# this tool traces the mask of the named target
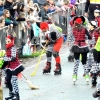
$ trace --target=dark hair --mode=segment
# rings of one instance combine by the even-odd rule
[[[43,5],[44,7],[49,5],[49,3],[44,3]]]

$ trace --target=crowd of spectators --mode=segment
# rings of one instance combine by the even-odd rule
[[[0,0],[0,28],[3,28],[5,26],[11,26],[12,28],[18,26],[19,28],[20,34],[25,33],[27,28],[30,28],[32,23],[44,21],[51,21],[52,19],[52,18],[48,16],[48,13],[63,11],[64,12],[69,8],[73,9],[74,12],[76,8],[76,2],[78,1],[74,0],[27,0],[27,4],[26,5],[26,0]],[[22,38],[21,36],[20,38]]]

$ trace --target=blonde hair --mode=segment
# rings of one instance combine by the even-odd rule
[[[4,13],[4,17],[6,17],[6,15],[9,11],[10,14],[9,10],[6,10],[5,8]]]

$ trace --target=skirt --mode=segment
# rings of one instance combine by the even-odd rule
[[[77,53],[88,53],[89,52],[89,48],[87,47],[81,47],[81,48],[75,45],[73,45],[71,49],[72,52]]]
[[[9,74],[16,75],[20,73],[25,69],[23,65],[20,66],[14,70],[6,69],[6,73]]]

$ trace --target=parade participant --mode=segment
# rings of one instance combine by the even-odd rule
[[[85,9],[85,16],[88,17],[89,20],[94,20],[95,19],[94,14],[94,10],[96,9],[100,9],[100,0],[86,0]]]
[[[55,24],[47,25],[49,24],[45,22],[41,22],[40,25],[38,25],[42,31],[44,34],[45,32],[45,36],[48,42],[47,44],[47,46],[48,44],[46,53],[47,59],[46,66],[43,70],[43,73],[50,73],[51,69],[51,65],[52,55],[54,56],[56,63],[56,69],[54,71],[55,76],[57,74],[61,74],[61,65],[59,53],[60,49],[62,45],[63,41],[62,29],[57,26],[53,25]]]
[[[93,53],[94,59],[94,63],[92,65],[91,71],[90,71],[92,75],[92,86],[95,87],[97,83],[97,77],[100,72],[99,70],[100,56],[100,47],[99,49],[100,45],[100,27],[98,27],[93,33],[93,34],[92,38],[93,36],[95,40],[94,45]]]
[[[94,61],[92,50],[93,49],[95,40],[94,41],[93,33],[97,26],[97,23],[94,21],[90,21],[88,26],[90,37],[91,35],[91,41],[90,39],[88,43],[89,45],[90,51],[88,56],[87,63],[89,71],[91,70],[92,66],[92,65]]]
[[[69,63],[70,62],[74,62],[74,56],[73,52],[70,51],[72,50],[70,50],[74,42],[74,37],[72,32],[73,24],[73,20],[76,15],[74,12],[72,12],[70,18],[71,16],[71,21],[70,19],[69,25],[67,37],[67,44],[69,48],[70,52],[68,58]]]
[[[75,57],[74,64],[73,75],[73,79],[74,85],[77,79],[78,70],[80,58],[80,53],[82,56],[82,61],[81,61],[83,65],[85,76],[85,78],[88,84],[89,80],[89,76],[87,67],[86,63],[87,59],[87,54],[89,51],[88,46],[85,42],[85,38],[86,40],[85,36],[87,35],[89,40],[91,38],[86,28],[82,25],[85,21],[85,18],[82,16],[78,17],[74,17],[73,22],[75,24],[72,31],[73,35],[74,35],[75,41],[71,49],[74,54],[74,59]]]
[[[9,89],[9,97],[5,98],[7,100],[20,100],[19,92],[18,85],[18,81],[17,83],[18,78],[17,75],[24,70],[24,68],[21,64],[18,58],[18,56],[16,48],[14,43],[14,39],[12,35],[8,35],[6,38],[6,55],[2,58],[0,58],[0,60],[4,60],[4,62],[8,62],[7,66],[6,67],[6,72],[7,76],[6,77],[7,85]]]
[[[95,20],[97,23],[99,27],[100,25],[100,10],[96,9],[94,12]]]

